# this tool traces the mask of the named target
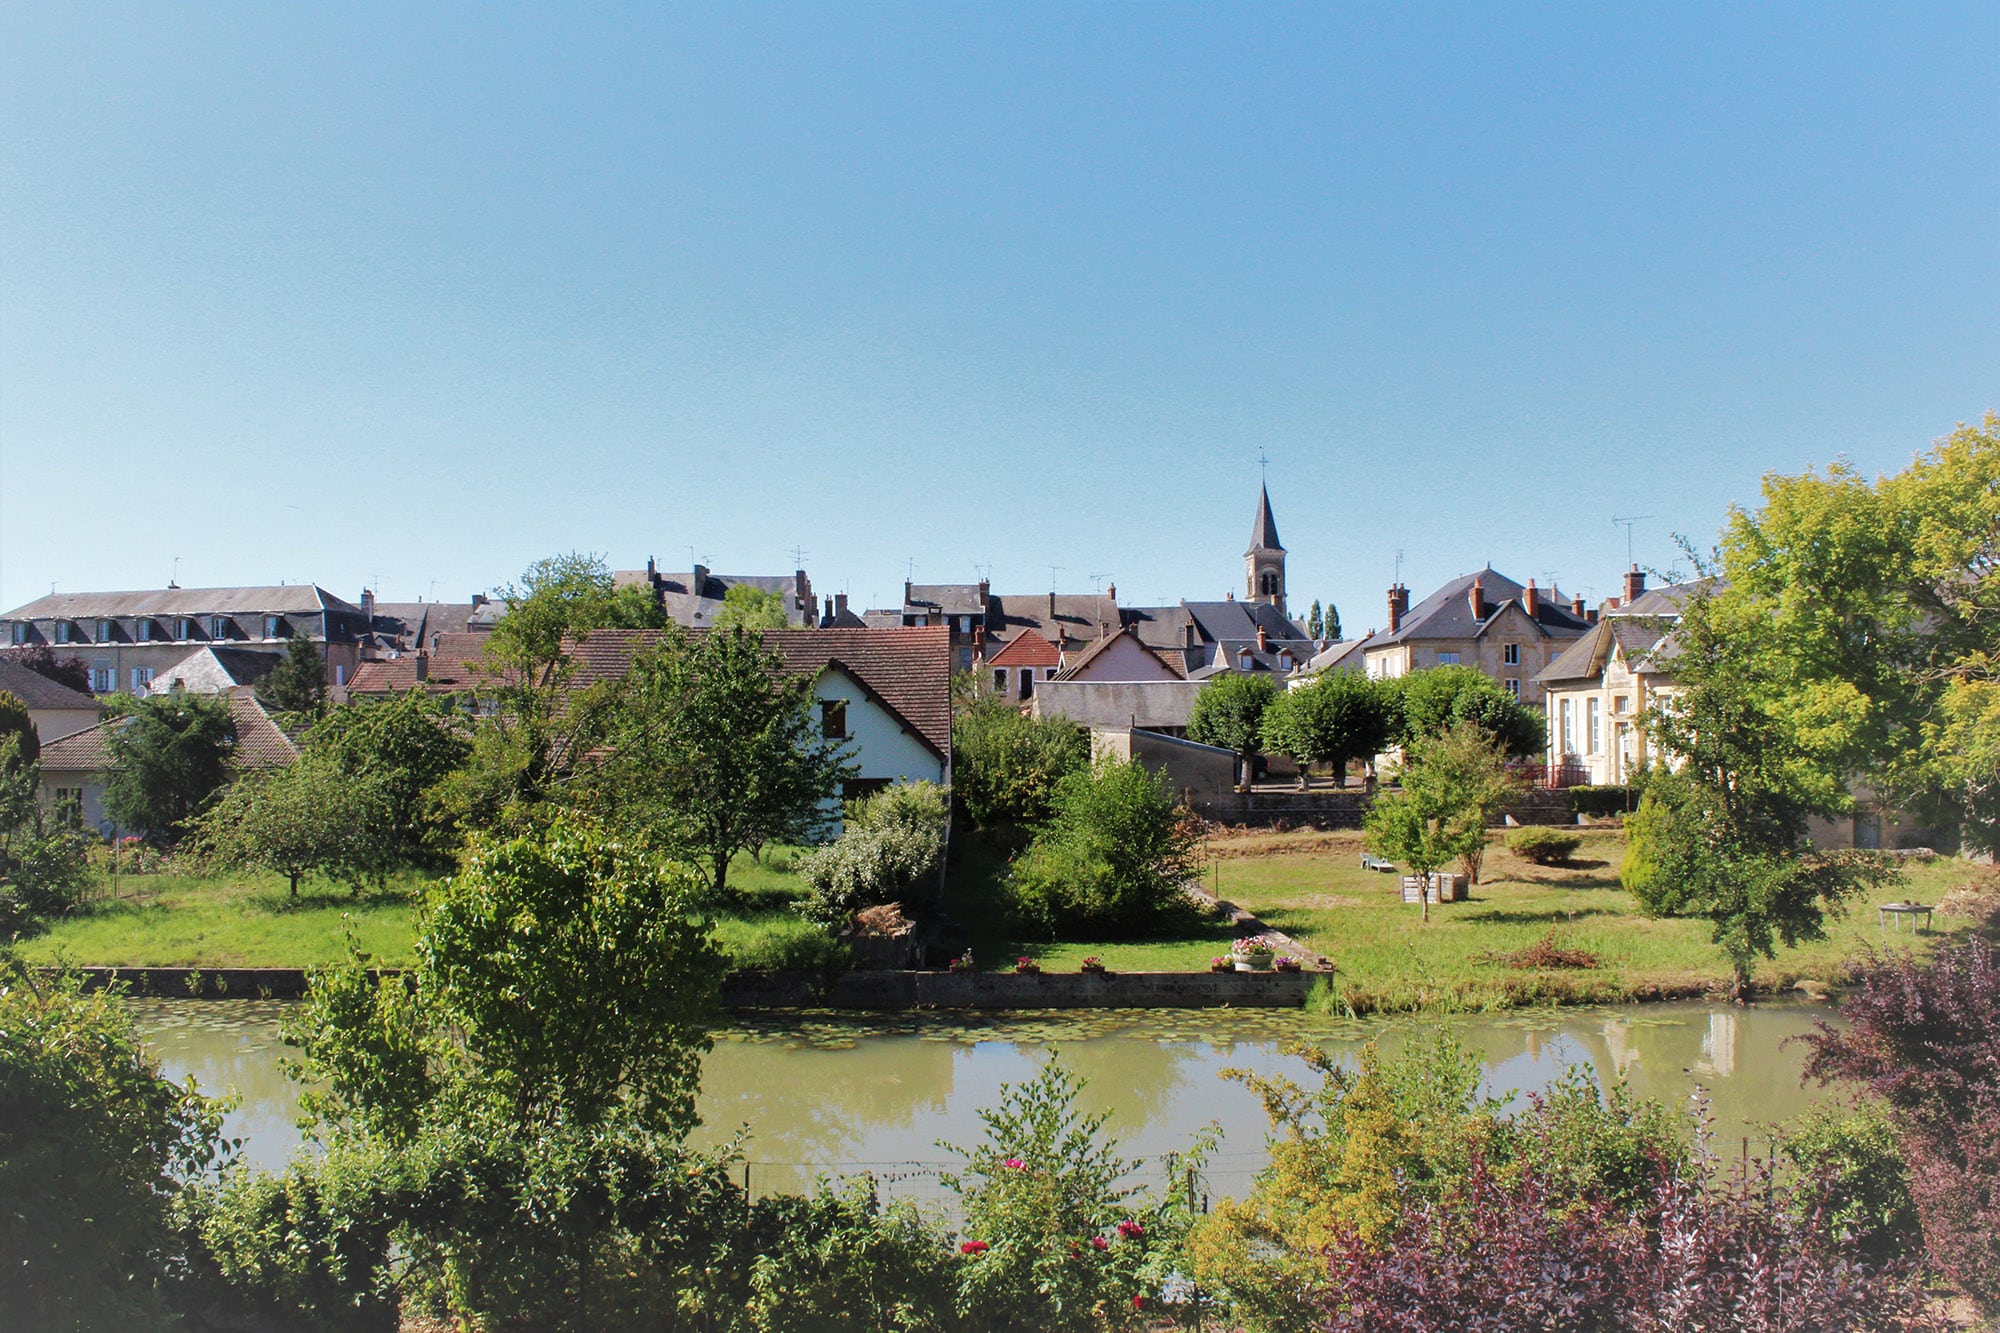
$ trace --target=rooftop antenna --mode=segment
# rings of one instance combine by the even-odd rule
[[[794,557],[794,569],[803,569],[805,557],[808,553],[801,546],[796,546],[791,550]]]
[[[1065,567],[1058,565],[1052,564],[1048,566],[1051,573],[1051,592],[1055,593],[1057,585],[1057,576]]]
[[[1402,572],[1405,556],[1405,549],[1400,547],[1395,550],[1394,567],[1395,571],[1394,582],[1399,587],[1402,583]]]
[[[438,580],[434,579],[430,581],[428,597],[430,601],[435,601],[435,588]]]
[[[906,580],[913,581],[915,567],[917,563],[913,556],[906,559]]]
[[[984,581],[990,581],[993,565],[989,562],[984,563],[975,563],[975,573],[979,575],[980,579]]]
[[[1640,516],[1620,517],[1615,516],[1612,520],[1615,526],[1623,526],[1626,530],[1628,549],[1628,568],[1636,563],[1633,557],[1633,530],[1637,522],[1651,520],[1657,516],[1647,515]]]
[[[179,586],[177,582],[178,566],[183,557],[177,555],[173,557],[172,569],[169,586],[171,588],[176,588]]]
[[[1088,576],[1091,580],[1093,585],[1093,595],[1101,595],[1101,587],[1103,580],[1111,576],[1107,573],[1093,573]]]

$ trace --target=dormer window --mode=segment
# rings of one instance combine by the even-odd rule
[[[186,617],[177,617],[174,623],[175,631],[174,636],[177,641],[188,641],[192,635],[192,621]]]
[[[222,640],[229,638],[229,621],[227,617],[221,616],[214,616],[210,618],[209,627],[210,638],[214,640]]]
[[[264,639],[274,639],[282,637],[282,617],[267,614],[264,618]]]
[[[136,642],[150,642],[152,635],[152,623],[149,619],[141,618],[134,623],[134,638]]]
[[[11,642],[16,645],[27,644],[29,637],[29,624],[25,622],[15,622],[11,627]]]
[[[54,642],[60,645],[65,645],[71,643],[71,625],[68,621],[59,620],[54,623]]]

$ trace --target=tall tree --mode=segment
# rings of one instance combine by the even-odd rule
[[[1263,715],[1277,694],[1276,687],[1267,675],[1260,673],[1228,672],[1213,677],[1196,695],[1188,720],[1188,736],[1196,742],[1234,751],[1238,755],[1239,791],[1247,791],[1252,784],[1255,761],[1261,744]]]
[[[1546,724],[1541,712],[1505,692],[1489,677],[1471,666],[1447,665],[1414,671],[1395,681],[1403,704],[1399,739],[1406,743],[1442,736],[1461,721],[1471,721],[1501,740],[1511,757],[1530,758],[1542,753],[1546,744]]]
[[[1315,640],[1321,639],[1324,635],[1324,620],[1320,601],[1316,598],[1312,603],[1306,621],[1306,629],[1308,636]]]
[[[321,652],[304,632],[295,632],[289,641],[286,654],[276,667],[255,687],[256,698],[269,710],[308,722],[316,720],[323,714],[326,699],[325,664]]]
[[[966,700],[953,721],[953,802],[975,826],[1028,825],[1044,822],[1053,814],[1056,788],[1065,777],[1090,765],[1089,732],[1066,718],[1032,718],[1004,700],[980,696]]]
[[[203,858],[227,867],[267,870],[287,877],[292,898],[297,898],[301,879],[316,875],[351,886],[357,894],[365,879],[385,873],[394,856],[388,797],[377,779],[346,775],[324,756],[309,754],[286,768],[246,775],[234,783],[207,810],[190,821],[191,843]]]
[[[465,764],[471,748],[463,716],[446,701],[415,689],[391,699],[357,702],[331,711],[305,738],[305,753],[323,756],[346,777],[376,783],[384,798],[385,835],[400,862],[438,867],[448,862],[456,846],[458,832],[444,816],[433,791]]]
[[[39,756],[40,745],[39,736],[27,707],[19,697],[8,691],[0,690],[0,741],[12,736],[17,741],[12,762],[19,764],[33,764]]]
[[[845,758],[843,743],[821,734],[812,679],[787,673],[778,654],[748,631],[727,629],[692,635],[671,626],[656,646],[640,655],[615,691],[613,705],[602,710],[603,730],[596,739],[602,758],[585,765],[578,777],[579,797],[618,826],[704,865],[716,899],[726,894],[729,861],[740,851],[776,842],[816,842],[836,819],[841,786],[855,771]]]
[[[169,845],[180,837],[184,823],[201,810],[229,778],[229,753],[235,737],[234,722],[225,698],[181,692],[139,700],[128,720],[110,730],[109,745],[112,770],[106,784],[104,800],[107,811],[123,828],[141,830],[154,844]]]
[[[1324,621],[1325,629],[1325,637],[1330,640],[1339,641],[1342,637],[1342,625],[1337,606],[1330,602],[1326,606]]]
[[[789,625],[783,597],[775,592],[744,584],[735,584],[727,589],[721,606],[713,618],[712,627],[718,629],[737,628],[754,631],[784,629]]]
[[[1307,685],[1277,694],[1262,718],[1262,743],[1266,748],[1287,754],[1299,764],[1301,787],[1308,786],[1308,765],[1329,764],[1336,787],[1345,786],[1345,768],[1350,759],[1370,759],[1392,743],[1399,707],[1392,690],[1380,682],[1354,672],[1325,672]]]

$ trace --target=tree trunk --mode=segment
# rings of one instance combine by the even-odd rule
[[[290,895],[292,899],[296,900],[298,896],[299,884],[301,876],[299,871],[290,871],[289,875]]]
[[[1430,900],[1433,887],[1434,872],[1421,872],[1420,877],[1420,898],[1421,922],[1427,925],[1430,918]]]

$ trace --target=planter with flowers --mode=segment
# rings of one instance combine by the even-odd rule
[[[1231,956],[1235,970],[1241,972],[1267,972],[1273,970],[1276,956],[1276,949],[1263,935],[1237,940]]]
[[[1081,960],[1080,969],[1082,973],[1102,976],[1108,974],[1108,969],[1100,957],[1091,954]]]
[[[1041,975],[1042,970],[1038,962],[1031,957],[1023,955],[1018,957],[1014,970],[1017,975]]]
[[[948,966],[949,973],[957,974],[971,973],[977,969],[972,953],[969,948],[961,955],[951,960]]]
[[[1300,959],[1289,955],[1278,955],[1274,961],[1274,967],[1277,972],[1284,973],[1296,973],[1302,971],[1302,963]]]
[[[1234,972],[1234,961],[1232,955],[1220,955],[1211,959],[1210,971],[1214,973]]]

